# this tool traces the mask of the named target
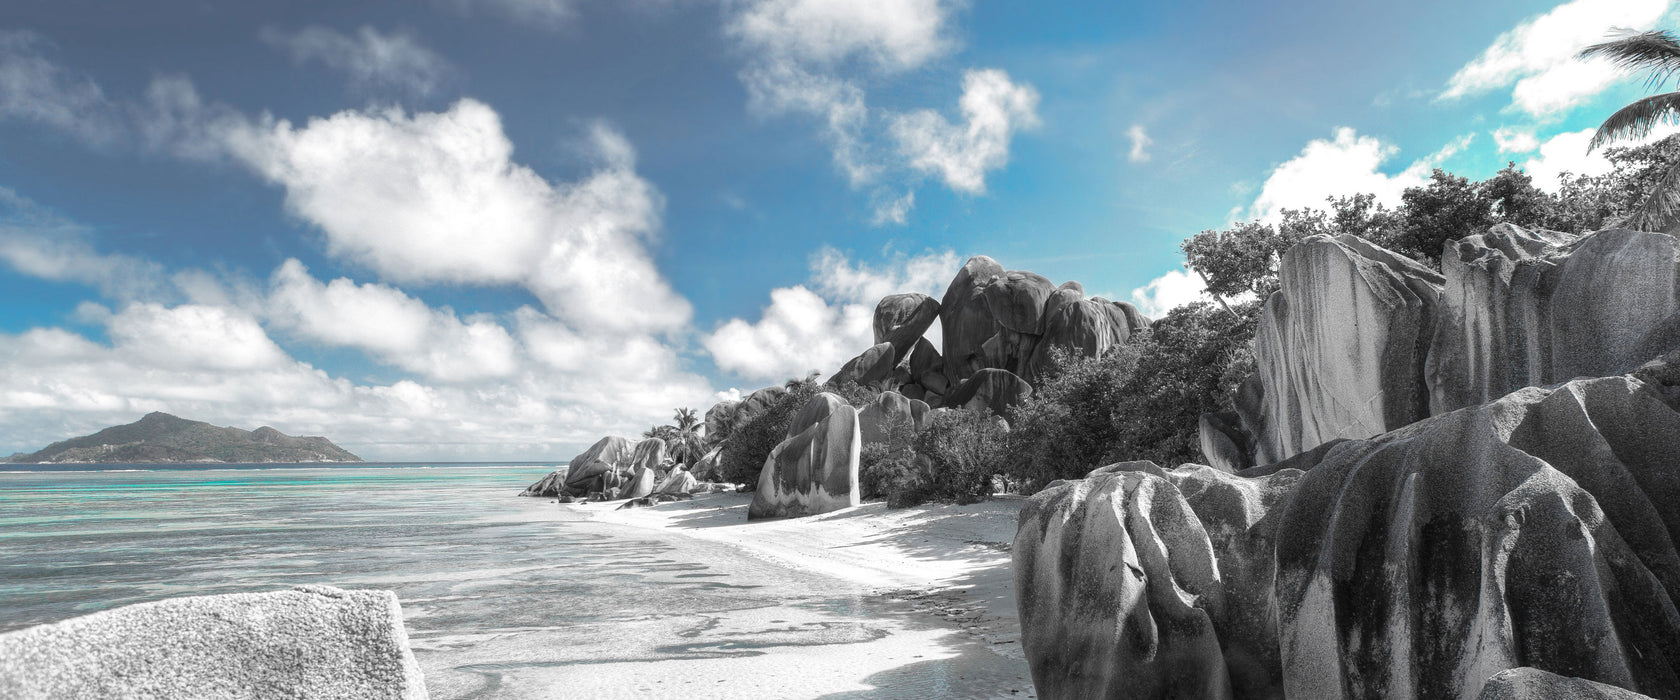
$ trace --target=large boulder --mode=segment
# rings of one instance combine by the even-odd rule
[[[610,436],[602,438],[584,452],[569,462],[562,491],[575,496],[583,495],[591,491],[592,481],[599,477],[630,469],[639,441],[617,436]]]
[[[564,493],[564,485],[567,468],[562,468],[553,471],[538,481],[529,486],[518,495],[522,496],[549,497],[556,497]]]
[[[987,368],[976,373],[946,397],[945,408],[961,408],[974,411],[987,410],[998,416],[1006,416],[1008,409],[1025,401],[1033,392],[1032,385],[1007,370]]]
[[[653,494],[676,495],[686,495],[694,493],[699,487],[699,482],[689,471],[679,468],[673,470],[667,477],[659,482],[653,489]]]
[[[759,389],[742,398],[737,406],[732,420],[734,426],[739,427],[760,415],[780,400],[786,394],[787,390],[784,386],[772,386]]]
[[[710,440],[725,439],[732,432],[736,415],[742,403],[740,400],[725,400],[713,405],[706,413],[704,418],[705,436]]]
[[[713,448],[698,460],[691,470],[695,478],[703,480],[711,479],[718,475],[717,472],[722,452],[722,445]]]
[[[858,505],[860,501],[858,474],[861,439],[857,412],[840,397],[831,393],[821,393],[811,399],[794,418],[786,439],[773,449],[761,471],[748,516],[749,520],[813,515]]]
[[[1198,423],[1199,446],[1205,461],[1210,465],[1223,471],[1234,472],[1254,466],[1251,461],[1253,450],[1251,436],[1242,428],[1239,415],[1235,412],[1201,413]]]
[[[0,698],[366,698],[421,699],[428,697],[421,671],[409,647],[398,601],[393,592],[373,590],[348,591],[322,586],[306,586],[287,591],[188,597],[131,605],[0,635]]]
[[[1673,592],[1680,592],[1680,509],[1680,415],[1672,402],[1680,391],[1680,352],[1630,375],[1576,380],[1549,388],[1526,387],[1492,403],[1440,415],[1376,437],[1330,443],[1285,462],[1233,474],[1194,465],[1167,472],[1149,465],[1122,465],[1084,480],[1053,484],[1024,507],[1014,551],[1024,647],[1043,696],[1118,697],[1189,683],[1216,696],[1227,677],[1233,697],[1347,697],[1475,697],[1491,675],[1526,666],[1659,697],[1680,697],[1680,618]]]
[[[1562,676],[1535,668],[1523,667],[1500,672],[1488,679],[1476,700],[1650,700],[1649,696],[1608,685],[1571,677]]]
[[[659,479],[655,470],[647,467],[637,467],[627,486],[617,494],[618,498],[633,499],[645,497],[653,493]]]
[[[916,293],[892,294],[882,298],[875,308],[873,320],[874,343],[889,343],[894,347],[895,364],[904,359],[935,321],[939,319],[941,307],[939,302],[924,294]]]
[[[985,281],[982,292],[992,317],[1003,327],[1021,334],[1039,335],[1042,329],[1042,317],[1046,303],[1057,288],[1049,279],[1035,273],[1023,271],[1006,271]]]
[[[1279,271],[1282,287],[1265,302],[1253,345],[1262,389],[1265,428],[1259,437],[1257,464],[1281,460],[1335,438],[1365,438],[1406,425],[1430,415],[1424,376],[1426,351],[1435,329],[1442,277],[1425,266],[1350,235],[1334,236],[1313,235],[1282,255]]]
[[[887,391],[881,393],[876,399],[859,410],[858,415],[862,445],[866,447],[871,444],[887,444],[889,440],[889,426],[896,424],[906,431],[904,440],[927,426],[929,406],[924,402],[908,398],[896,392]]]
[[[1049,297],[1042,319],[1042,333],[1035,346],[1024,378],[1030,383],[1040,381],[1050,367],[1056,348],[1082,356],[1100,356],[1114,346],[1126,343],[1134,333],[1148,327],[1148,320],[1129,303],[1109,301],[1100,297],[1084,298],[1077,289],[1064,286]]]
[[[881,387],[894,377],[894,370],[896,365],[895,350],[893,343],[882,342],[875,345],[847,362],[824,383],[831,387],[840,387],[847,383],[855,383],[861,386]]]
[[[1670,235],[1618,229],[1605,230],[1579,237],[1500,224],[1483,235],[1470,236],[1447,246],[1442,259],[1445,283],[1440,327],[1430,344],[1429,385],[1432,412],[1439,413],[1487,402],[1524,386],[1545,385],[1580,376],[1600,376],[1625,372],[1680,345],[1680,241]]]
[[[633,454],[630,461],[629,468],[633,470],[649,469],[654,470],[660,469],[665,461],[667,446],[665,441],[660,438],[646,438],[636,443]]]
[[[948,286],[941,301],[942,354],[945,376],[950,386],[956,386],[975,372],[987,366],[982,346],[996,334],[1001,326],[994,317],[987,302],[985,288],[989,280],[1006,272],[1001,265],[987,256],[977,256],[968,260]]]

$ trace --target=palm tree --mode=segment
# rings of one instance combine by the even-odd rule
[[[674,458],[692,468],[702,455],[704,441],[700,433],[702,422],[698,413],[694,408],[677,408],[675,413],[676,429],[675,434],[668,442]]]
[[[1585,48],[1577,56],[1582,60],[1603,56],[1622,69],[1648,72],[1647,86],[1659,90],[1680,71],[1680,44],[1670,32],[1658,30],[1639,32],[1621,30],[1611,40]],[[1604,121],[1589,144],[1589,151],[1615,141],[1641,139],[1649,135],[1657,123],[1680,122],[1680,90],[1665,92],[1640,99],[1620,109]],[[1670,166],[1657,187],[1629,216],[1623,226],[1640,230],[1674,232],[1680,229],[1680,162]]]

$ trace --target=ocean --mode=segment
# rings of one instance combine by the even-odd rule
[[[837,644],[865,659],[887,648],[870,644],[892,635],[930,641],[925,660],[881,658],[859,688],[826,697],[951,697],[984,694],[1017,678],[1015,667],[996,679],[962,661],[964,651],[934,644],[950,630],[919,619],[907,605],[852,584],[755,560],[729,547],[657,531],[572,519],[549,499],[517,498],[517,491],[551,471],[554,465],[408,464],[404,465],[216,465],[212,466],[86,465],[77,471],[13,471],[0,473],[0,632],[56,621],[113,607],[176,596],[278,590],[305,583],[395,590],[404,609],[405,623],[433,698],[529,697],[813,697],[774,674],[780,662],[832,658]]]

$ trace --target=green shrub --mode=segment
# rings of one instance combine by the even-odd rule
[[[1101,464],[1121,447],[1120,429],[1113,413],[1131,388],[1136,366],[1151,333],[1135,334],[1127,344],[1114,347],[1100,357],[1081,356],[1061,349],[1055,350],[1047,380],[1022,404],[1009,411],[1008,418],[1011,427],[1005,444],[1007,475],[1022,483],[1025,491],[1032,492],[1057,479],[1076,478]]]
[[[821,392],[821,387],[811,378],[787,382],[788,391],[763,411],[749,420],[735,425],[720,455],[720,469],[723,481],[752,485],[756,484],[760,472],[774,447],[787,438],[787,431],[799,410],[812,398]]]
[[[952,502],[967,504],[984,500],[992,494],[992,477],[1005,471],[1005,440],[1007,432],[989,412],[962,411],[940,412],[915,439],[913,445],[919,482],[900,486],[900,493],[889,493],[889,505],[911,505],[929,501]]]

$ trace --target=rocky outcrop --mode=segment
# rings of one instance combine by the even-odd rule
[[[894,347],[894,364],[904,360],[933,323],[939,319],[941,307],[939,302],[924,294],[916,293],[892,294],[881,299],[874,311],[873,323],[874,343],[889,343]]]
[[[987,410],[998,416],[1006,416],[1008,409],[1025,401],[1032,393],[1033,389],[1026,381],[1006,370],[987,368],[976,373],[946,397],[946,407],[959,408],[976,411]]]
[[[706,413],[704,417],[705,435],[708,439],[722,439],[727,437],[734,427],[734,420],[737,412],[743,401],[739,400],[725,400],[713,405]]]
[[[787,438],[773,449],[761,471],[748,515],[749,520],[814,515],[860,504],[858,473],[861,439],[857,412],[841,398],[831,393],[822,393],[814,397],[802,408],[790,425]]]
[[[1492,403],[1437,416],[1370,439],[1344,440],[1238,475],[1190,464],[1168,472],[1145,462],[1117,465],[1078,481],[1055,483],[1025,505],[1014,550],[1024,649],[1044,697],[1148,697],[1170,687],[1183,694],[1240,697],[1476,697],[1489,676],[1526,666],[1659,697],[1680,697],[1680,619],[1673,592],[1680,591],[1680,512],[1669,505],[1680,501],[1680,414],[1671,402],[1680,390],[1680,353],[1630,375],[1576,380],[1555,387],[1522,389]]]
[[[636,442],[629,467],[633,470],[647,469],[654,470],[661,469],[666,459],[666,450],[667,446],[664,440],[660,438],[647,438]]]
[[[1442,323],[1430,347],[1428,384],[1432,411],[1439,413],[1487,402],[1524,386],[1545,385],[1579,376],[1598,376],[1625,372],[1680,345],[1680,241],[1671,235],[1616,229],[1601,231],[1579,238],[1501,224],[1484,233],[1449,244],[1443,256],[1444,286]]]
[[[1239,415],[1235,412],[1220,412],[1216,413],[1203,413],[1198,419],[1198,433],[1200,450],[1208,464],[1223,471],[1235,472],[1252,466],[1253,444],[1251,435],[1243,429]]]
[[[630,439],[616,436],[609,436],[603,438],[569,462],[562,491],[575,496],[581,496],[593,491],[601,490],[600,478],[630,468],[638,442]]]
[[[656,485],[659,480],[658,476],[654,469],[646,467],[639,467],[634,470],[633,475],[622,491],[618,494],[619,498],[633,499],[645,497],[653,493]]]
[[[1006,272],[999,263],[987,256],[977,256],[968,260],[947,287],[941,302],[942,350],[945,377],[950,386],[957,386],[976,371],[988,366],[982,347],[1001,328],[989,308],[984,289],[990,279]]]
[[[11,698],[158,698],[215,697],[360,698],[421,699],[428,697],[419,666],[410,650],[397,598],[389,591],[348,591],[322,586],[306,586],[287,591],[191,597],[136,604],[0,635],[0,696]]]
[[[722,452],[722,446],[711,448],[692,468],[691,473],[698,479],[709,479],[716,475]]]
[[[568,470],[565,468],[556,470],[529,486],[518,495],[522,496],[543,497],[557,497],[564,492],[565,477]]]
[[[1134,333],[1148,326],[1147,320],[1129,303],[1109,301],[1100,297],[1084,298],[1079,287],[1065,285],[1048,297],[1042,319],[1042,331],[1023,376],[1030,383],[1040,381],[1051,366],[1055,350],[1060,349],[1082,356],[1100,356],[1114,346],[1126,343]]]
[[[1264,430],[1259,434],[1257,464],[1290,457],[1334,438],[1367,438],[1429,416],[1428,393],[1424,383],[1425,359],[1435,328],[1442,277],[1426,267],[1353,236],[1318,236],[1308,238],[1285,252],[1278,269],[1283,288],[1266,300],[1253,344],[1261,387]]]
[[[693,474],[685,469],[675,469],[655,486],[652,493],[666,495],[686,495],[694,493],[699,487],[699,482]]]
[[[927,403],[908,398],[896,392],[888,391],[880,394],[876,399],[859,410],[858,415],[862,445],[866,447],[871,444],[887,444],[889,440],[889,430],[891,425],[899,425],[906,433],[902,440],[925,428],[927,424],[929,407]]]
[[[895,349],[892,343],[882,342],[873,346],[846,363],[825,382],[829,387],[839,387],[849,383],[855,383],[861,386],[881,387],[894,377],[894,370],[896,366]]]

